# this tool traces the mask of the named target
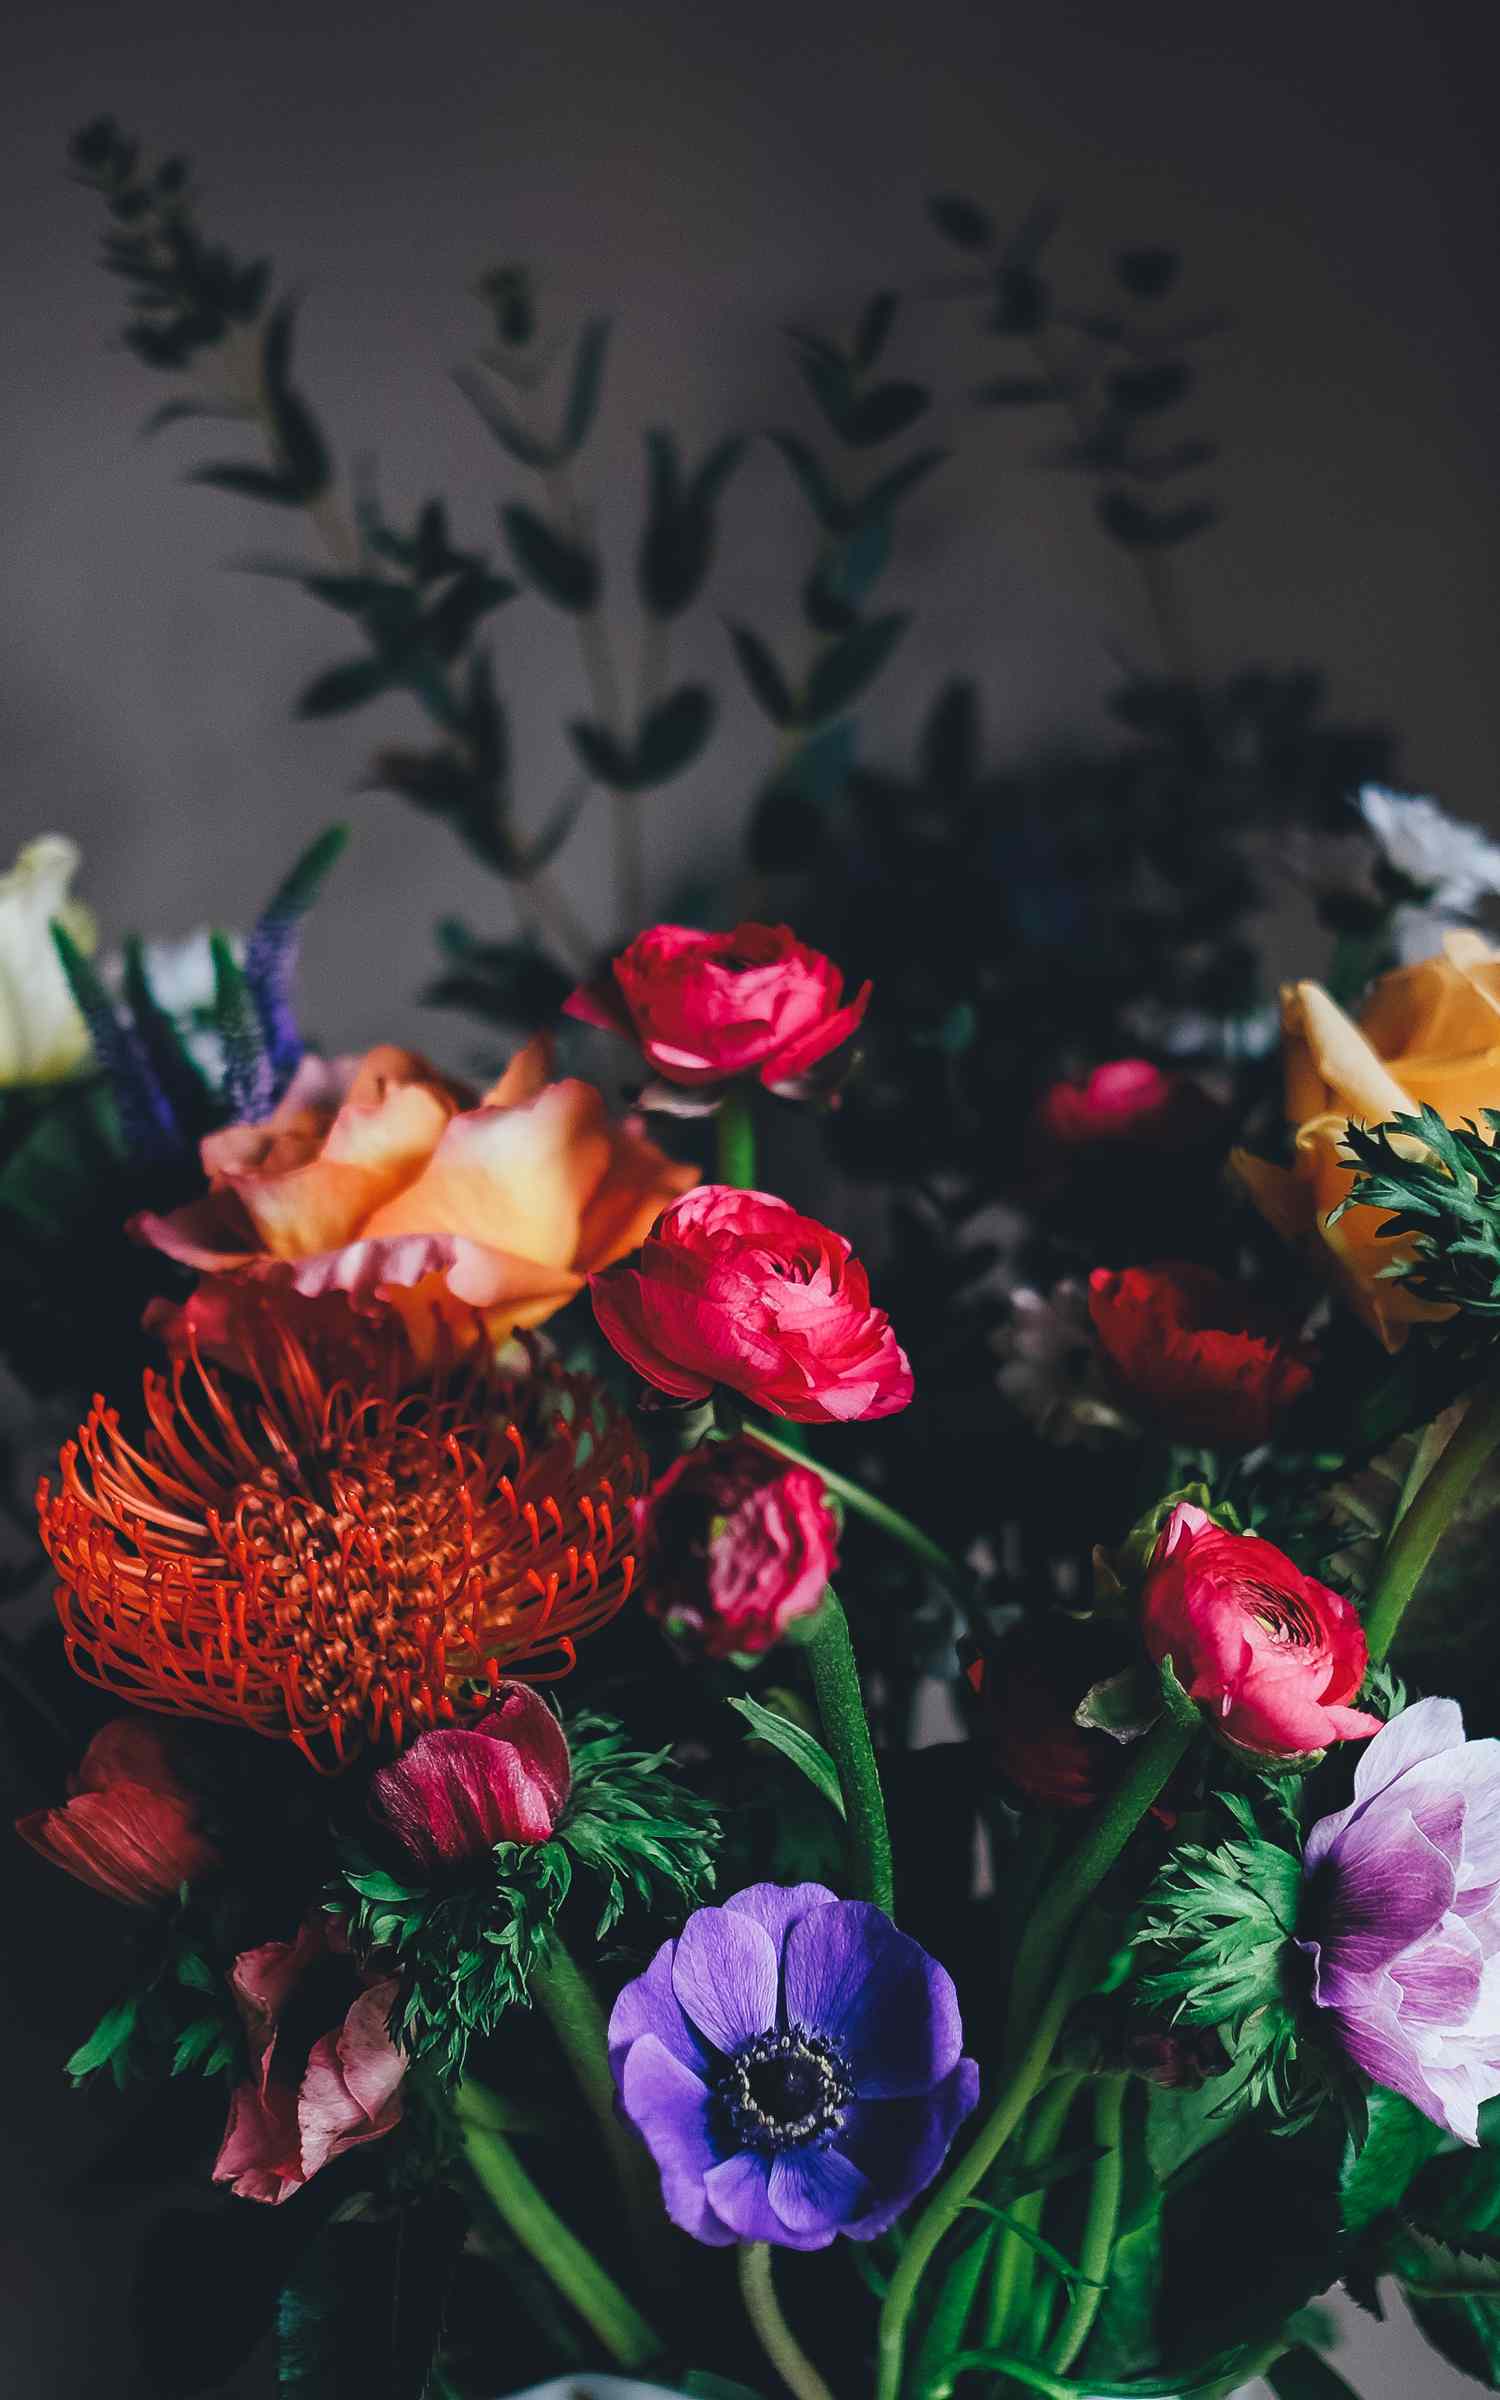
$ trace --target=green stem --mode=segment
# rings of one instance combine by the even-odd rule
[[[1020,2195],[1008,2212],[1014,2222],[1002,2228],[987,2318],[986,2343],[1000,2348],[1022,2313],[1032,2280],[1034,2253],[1017,2226],[1035,2230],[1040,2226],[1046,2194],[1040,2189]],[[1051,2157],[1083,2077],[1071,2071],[1054,2077],[1030,2114],[1022,2147],[1022,2161],[1029,2166],[1043,2163]]]
[[[715,1119],[718,1179],[721,1184],[740,1189],[753,1189],[755,1185],[756,1159],[755,1131],[752,1105],[748,1092],[731,1085],[724,1094]]]
[[[831,1589],[827,1591],[806,1651],[823,1731],[838,1774],[846,1808],[856,1896],[872,1902],[889,1915],[893,1909],[892,1857],[882,1788],[848,1624],[842,1605]]]
[[[1012,1993],[1010,2023],[1012,2040],[1028,2022],[1050,1980],[1070,1930],[1085,1902],[1121,1854],[1134,1830],[1155,1801],[1194,1739],[1194,1729],[1165,1714],[1133,1748],[1124,1778],[1097,1813],[1086,1835],[1051,1879],[1026,1928],[1018,1950]]]
[[[1095,2166],[1078,2264],[1086,2281],[1076,2287],[1061,2328],[1048,2353],[1047,2365],[1060,2374],[1067,2371],[1084,2347],[1101,2305],[1117,2228],[1123,2181],[1122,2143],[1126,2077],[1114,2074],[1100,2080],[1095,2098],[1095,2139],[1103,2154]]]
[[[833,2400],[829,2387],[803,2352],[781,2310],[774,2287],[772,2251],[767,2243],[740,2243],[738,2257],[740,2289],[745,2309],[766,2356],[795,2400]]]
[[[598,2130],[644,2264],[659,2264],[659,2236],[666,2231],[657,2182],[648,2151],[617,2115],[604,2013],[587,1979],[555,1931],[543,1960],[531,1973],[531,1991],[550,2024]]]
[[[899,2400],[907,2323],[922,2275],[940,2242],[999,2156],[1043,2082],[1056,2041],[1073,2003],[1093,1978],[1095,1947],[1090,1927],[1074,1947],[1061,1972],[1055,1976],[1047,2002],[975,2139],[936,2191],[913,2228],[888,2289],[879,2327],[878,2400]]]
[[[665,2345],[629,2299],[595,2261],[522,2168],[509,2142],[492,2124],[483,2088],[466,2079],[457,2089],[455,2111],[468,2163],[485,2194],[516,2238],[543,2269],[620,2368],[634,2372],[661,2355]]]
[[[848,1507],[882,1529],[951,1586],[962,1590],[967,1580],[953,1557],[911,1520],[854,1481],[817,1461],[809,1462],[803,1449],[790,1437],[756,1422],[745,1424],[745,1435],[765,1449],[803,1464],[811,1463],[826,1487]]]
[[[1403,1615],[1444,1530],[1474,1480],[1500,1444],[1500,1378],[1474,1392],[1463,1419],[1390,1533],[1364,1618],[1371,1664],[1378,1664],[1385,1659]]]

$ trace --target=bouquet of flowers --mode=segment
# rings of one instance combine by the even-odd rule
[[[1337,2282],[1378,2315],[1394,2282],[1436,2348],[1500,2388],[1500,1711],[1488,1566],[1500,1509],[1500,958],[1473,921],[1500,883],[1500,852],[1427,802],[1340,781],[1351,746],[1283,738],[1280,809],[1218,810],[1195,851],[1163,724],[1187,724],[1199,795],[1246,793],[1244,726],[1260,695],[1155,689],[1129,823],[1103,825],[1117,767],[1005,795],[986,786],[963,693],[934,709],[919,800],[832,881],[821,742],[893,639],[842,572],[873,518],[847,499],[816,603],[828,641],[797,690],[744,627],[740,660],[796,736],[756,809],[761,872],[804,884],[809,939],[759,918],[643,924],[633,832],[622,850],[623,938],[599,947],[494,801],[499,717],[483,654],[452,674],[501,580],[430,515],[409,544],[367,513],[353,563],[316,580],[372,636],[337,705],[397,682],[444,725],[445,751],[386,758],[385,780],[456,825],[534,903],[539,925],[506,955],[455,942],[449,998],[535,1027],[482,1087],[395,1044],[343,1058],[307,1046],[293,999],[297,946],[344,832],[314,842],[245,934],[100,958],[67,839],[33,840],[0,885],[0,1189],[15,1490],[41,1455],[34,1543],[15,1544],[3,1680],[13,1750],[41,1787],[21,1839],[117,1908],[120,1998],[67,2059],[70,2077],[191,2081],[205,2195],[190,2253],[208,2308],[143,2313],[158,2392],[210,2390],[236,2363],[202,2318],[228,2309],[244,2348],[275,2322],[280,2387],[305,2399],[486,2400],[547,2369],[609,2364],[700,2400],[945,2400],[950,2393],[1222,2397],[1262,2373],[1282,2400],[1346,2394],[1315,2299]],[[214,471],[224,489],[325,509],[327,451],[287,372],[291,315],[195,230],[177,162],[154,171],[110,125],[74,146],[111,207],[145,361],[174,370],[226,345],[254,370],[234,409],[270,422],[271,464]],[[1335,938],[1326,972],[1264,1009],[1236,878],[1271,820],[1295,828]],[[645,591],[658,630],[703,578],[728,452],[692,479],[657,445]],[[708,728],[687,686],[575,741],[621,812]],[[806,352],[855,449],[913,409],[856,387],[887,337],[893,302],[845,349]],[[513,509],[509,535],[536,583],[598,635],[587,537]],[[1017,332],[1044,322],[1036,229],[995,266]],[[900,815],[898,781],[843,757],[838,806]],[[527,285],[490,289],[512,369],[533,338]],[[586,332],[560,444],[582,441],[600,369]],[[994,230],[956,199],[938,223],[972,253]],[[1122,279],[1149,300],[1167,270],[1130,252]],[[513,452],[541,439],[491,399]]]

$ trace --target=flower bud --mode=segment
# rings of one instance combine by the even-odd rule
[[[33,1849],[86,1884],[126,1905],[149,1907],[174,1898],[182,1884],[199,1880],[219,1864],[217,1851],[200,1830],[197,1798],[174,1773],[166,1733],[143,1716],[124,1716],[109,1723],[92,1739],[79,1766],[73,1795],[63,1804],[18,1819],[16,1831]]]
[[[816,1611],[837,1565],[836,1528],[821,1479],[812,1468],[786,1463],[747,1439],[705,1443],[676,1460],[645,1500],[634,1503],[635,1523],[646,1551],[647,1609],[683,1647],[711,1657],[765,1652],[783,1637],[791,1623]]]
[[[490,1851],[500,1842],[539,1843],[550,1838],[570,1791],[571,1771],[567,1740],[549,1705],[529,1686],[512,1680],[498,1686],[496,1709],[473,1728],[441,1728],[422,1735],[371,1780],[370,1808],[425,1870],[433,1872]]]

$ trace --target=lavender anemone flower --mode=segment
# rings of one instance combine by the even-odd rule
[[[1459,1704],[1433,1697],[1411,1705],[1373,1737],[1355,1769],[1352,1805],[1315,1823],[1305,1848],[1308,1900],[1300,1944],[1313,1962],[1313,2000],[1333,2015],[1343,2047],[1374,2082],[1397,2091],[1453,2135],[1474,2145],[1479,2106],[1500,2093],[1500,1740],[1465,1741]]]
[[[609,2029],[611,2058],[624,2114],[645,2140],[661,2172],[664,2205],[675,2224],[701,2242],[763,2241],[804,2250],[826,2247],[838,2232],[862,2241],[882,2233],[935,2175],[958,2126],[978,2099],[978,2067],[961,2053],[962,2030],[953,1983],[945,1970],[874,1907],[807,1883],[787,1888],[761,1883],[696,1913],[617,1999]]]

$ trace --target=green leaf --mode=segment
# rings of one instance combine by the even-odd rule
[[[731,624],[728,628],[738,661],[753,695],[767,716],[780,728],[793,723],[797,712],[795,699],[777,660],[767,644],[748,626]]]
[[[298,484],[286,474],[257,464],[229,462],[205,466],[191,471],[186,479],[191,483],[274,504],[300,507],[304,496]]]
[[[1427,2342],[1455,2367],[1490,2390],[1500,2390],[1500,2301],[1479,2296],[1459,2299],[1431,2300],[1409,2295],[1412,2315]]]
[[[573,720],[568,727],[569,736],[584,767],[592,777],[614,790],[629,791],[635,788],[635,759],[608,729],[586,720]]]
[[[244,422],[252,418],[253,412],[247,408],[228,403],[216,403],[183,397],[169,400],[162,404],[149,415],[140,429],[141,438],[146,439],[174,424],[194,420],[206,420]]]
[[[816,662],[808,678],[803,713],[807,722],[815,724],[847,709],[877,676],[907,628],[911,618],[902,611],[875,618],[859,625]]]
[[[776,432],[769,437],[788,465],[819,523],[829,532],[841,532],[847,527],[849,514],[817,456],[808,443],[798,435]]]
[[[304,505],[326,491],[333,472],[324,436],[307,405],[290,384],[290,363],[296,302],[291,300],[282,303],[268,319],[263,339],[263,378],[281,472]]]
[[[1442,2139],[1441,2129],[1401,2095],[1376,2085],[1369,2095],[1367,2136],[1359,2149],[1350,2144],[1340,2181],[1344,2227],[1353,2234],[1363,2234],[1378,2218],[1399,2207],[1416,2172],[1433,2156]]]
[[[1500,2297],[1500,2237],[1468,2229],[1450,2241],[1417,2227],[1408,2226],[1393,2253],[1391,2263],[1412,2296],[1429,2299]]]
[[[391,687],[391,670],[382,659],[362,659],[347,661],[326,670],[312,680],[301,693],[296,704],[296,714],[303,719],[313,719],[345,713],[367,703]]]
[[[654,614],[667,620],[681,613],[697,596],[711,566],[716,530],[713,506],[741,458],[746,444],[740,439],[725,440],[710,452],[694,478],[684,481],[672,435],[658,430],[646,436],[649,470],[648,510],[638,566],[638,579],[643,601]]]
[[[893,290],[882,290],[873,295],[861,313],[853,336],[852,353],[856,369],[867,370],[876,364],[887,343],[899,310],[899,295]]]
[[[328,2224],[303,2256],[277,2307],[278,2390],[303,2400],[423,2400],[442,2333],[444,2310],[465,2234],[467,2212],[451,2192],[443,2191],[381,2216],[365,2216]]]
[[[110,2065],[117,2082],[123,2081],[124,2055],[136,2030],[140,2009],[139,1995],[132,1994],[105,2013],[85,2042],[76,2049],[65,2063],[65,2071],[76,2085],[104,2066]]]
[[[529,582],[554,604],[571,613],[585,613],[596,605],[601,587],[598,558],[521,503],[511,503],[501,511],[501,521],[514,556]]]
[[[940,233],[960,247],[973,250],[991,247],[997,239],[997,226],[988,213],[976,204],[960,195],[946,194],[932,197],[928,203],[929,215]]]
[[[890,381],[858,397],[846,409],[838,429],[842,438],[854,448],[874,447],[908,430],[928,409],[932,397],[926,388],[911,381]]]
[[[856,504],[855,517],[861,525],[875,520],[888,522],[899,504],[947,460],[950,452],[934,447],[915,454],[867,489]]]
[[[562,428],[560,464],[574,457],[590,433],[599,407],[611,328],[608,319],[592,319],[583,327],[575,352],[571,384]]]
[[[695,760],[708,741],[716,713],[713,695],[706,687],[686,684],[660,702],[649,714],[640,733],[635,760],[635,774],[638,787],[654,786],[667,782]]]
[[[791,1762],[808,1779],[841,1817],[847,1812],[835,1764],[822,1744],[786,1717],[746,1696],[735,1696],[728,1703],[750,1724],[752,1737],[764,1742]]]
[[[1298,2345],[1265,2371],[1266,2380],[1278,2400],[1359,2400],[1353,2388],[1317,2351]]]

